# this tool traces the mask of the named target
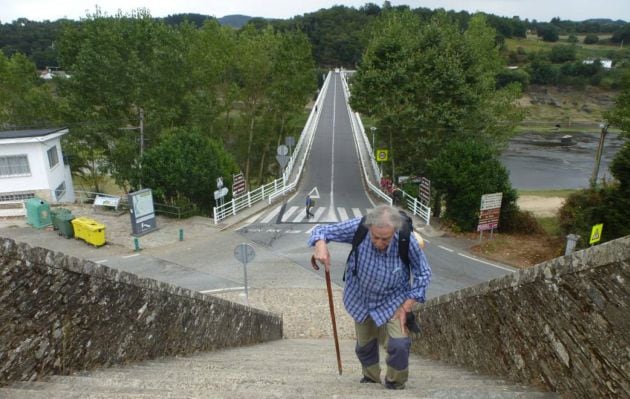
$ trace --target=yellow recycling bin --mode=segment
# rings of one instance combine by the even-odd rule
[[[86,242],[95,246],[101,246],[105,244],[105,225],[89,218],[83,217],[78,217],[71,221],[74,231],[75,238],[82,239]]]

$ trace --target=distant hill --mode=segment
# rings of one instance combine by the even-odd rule
[[[228,15],[218,19],[221,25],[225,25],[234,27],[235,28],[240,28],[245,25],[248,21],[252,19],[252,17],[243,15]]]

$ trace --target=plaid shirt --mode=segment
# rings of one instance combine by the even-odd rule
[[[346,309],[356,322],[361,323],[369,316],[374,320],[377,326],[383,325],[390,319],[405,300],[410,298],[420,302],[425,302],[425,292],[431,278],[431,271],[424,253],[420,248],[414,234],[410,234],[409,254],[411,271],[413,275],[413,280],[410,284],[410,271],[398,255],[398,232],[396,232],[385,252],[380,252],[372,243],[369,233],[358,247],[358,260],[359,265],[355,265],[355,255],[351,256],[348,260],[344,293],[344,304]],[[361,219],[355,218],[340,223],[323,225],[319,225],[314,228],[308,241],[308,246],[314,246],[317,241],[321,240],[347,243],[351,244]]]

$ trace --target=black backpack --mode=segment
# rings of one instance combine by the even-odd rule
[[[398,244],[399,256],[408,269],[410,268],[409,249],[410,235],[413,230],[413,220],[403,211],[399,211],[403,222],[399,232]],[[368,232],[368,228],[364,224],[366,216],[363,216],[352,240],[352,248],[348,256],[346,264],[350,262],[350,258],[354,253],[355,261],[355,267],[353,270],[353,275],[356,276],[356,270],[358,266],[358,247],[365,238]],[[345,281],[345,272],[344,270],[343,281]]]

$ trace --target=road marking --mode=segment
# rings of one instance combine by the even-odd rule
[[[134,254],[130,255],[123,256],[120,258],[131,258],[133,257],[140,256],[140,254]]]
[[[283,215],[281,221],[282,222],[286,222],[291,216],[293,214],[299,209],[297,206],[291,206]]]
[[[337,210],[339,214],[341,222],[349,219],[348,215],[344,207],[338,207]]]
[[[104,263],[105,263],[109,260],[105,259],[100,260],[94,261],[94,262],[99,264]]]
[[[296,217],[294,218],[292,222],[296,223],[302,221],[305,217],[306,219],[306,206],[300,208],[298,212]]]
[[[444,250],[452,253],[453,252],[455,251],[453,250],[448,248],[441,245],[438,245],[438,247]]]
[[[326,209],[327,208],[321,207],[315,211],[313,218],[314,221],[317,222],[319,221]]]
[[[278,206],[265,217],[262,221],[260,222],[265,224],[270,222],[271,220],[277,216],[280,211],[282,207],[282,205],[281,205],[279,206]]]
[[[358,217],[362,217],[362,214],[360,209],[358,208],[352,208],[352,212],[355,218]]]
[[[305,234],[310,234],[315,227],[317,227],[317,225],[316,225],[312,227],[305,232]]]
[[[462,253],[456,253],[459,255],[468,259],[476,261],[491,266],[508,271],[513,272],[517,271],[516,270],[509,268],[501,266],[488,262],[481,260],[477,258],[466,255]]]
[[[226,288],[216,289],[199,291],[197,292],[204,294],[211,293],[215,293],[228,292],[235,291],[244,290],[244,289],[243,285],[242,287],[238,287]]]
[[[282,229],[267,229],[266,232],[270,232],[277,233],[282,232]]]
[[[300,230],[287,230],[286,233],[289,234],[298,234],[303,232]]]

